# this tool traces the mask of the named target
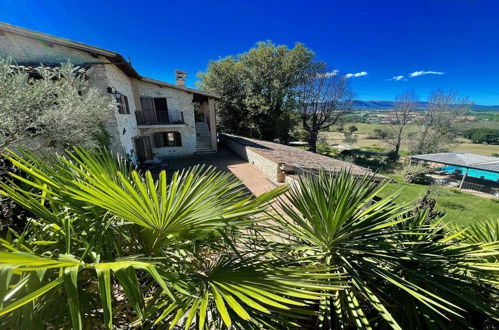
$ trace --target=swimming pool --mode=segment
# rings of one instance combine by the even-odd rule
[[[477,178],[481,178],[486,180],[495,181],[495,182],[499,181],[499,173],[491,172],[482,170],[472,169],[468,169],[468,171],[467,176]],[[459,166],[447,165],[441,168],[445,173],[450,174],[455,173],[456,170],[460,170],[462,174],[466,172],[466,168]]]

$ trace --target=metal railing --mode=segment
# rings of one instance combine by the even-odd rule
[[[138,125],[155,125],[176,124],[181,124],[185,123],[183,113],[182,111],[135,111],[135,115],[136,119]]]

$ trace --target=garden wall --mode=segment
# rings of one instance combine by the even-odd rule
[[[276,182],[283,182],[284,178],[280,168],[280,164],[278,161],[274,160],[267,156],[262,155],[256,147],[251,145],[247,140],[225,134],[220,134],[221,143],[223,144],[228,148],[246,160],[270,179]]]

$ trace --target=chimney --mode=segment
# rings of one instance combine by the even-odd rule
[[[187,77],[187,73],[180,70],[175,70],[175,74],[176,84],[179,86],[185,86],[185,81]]]

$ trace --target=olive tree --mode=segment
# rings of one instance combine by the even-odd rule
[[[63,148],[76,145],[91,147],[98,145],[100,140],[105,134],[104,125],[115,107],[111,98],[105,96],[96,88],[89,86],[89,82],[79,69],[70,63],[65,63],[55,68],[39,67],[36,72],[36,77],[8,59],[0,59],[0,125],[0,148],[26,145],[33,149],[42,149]]]

